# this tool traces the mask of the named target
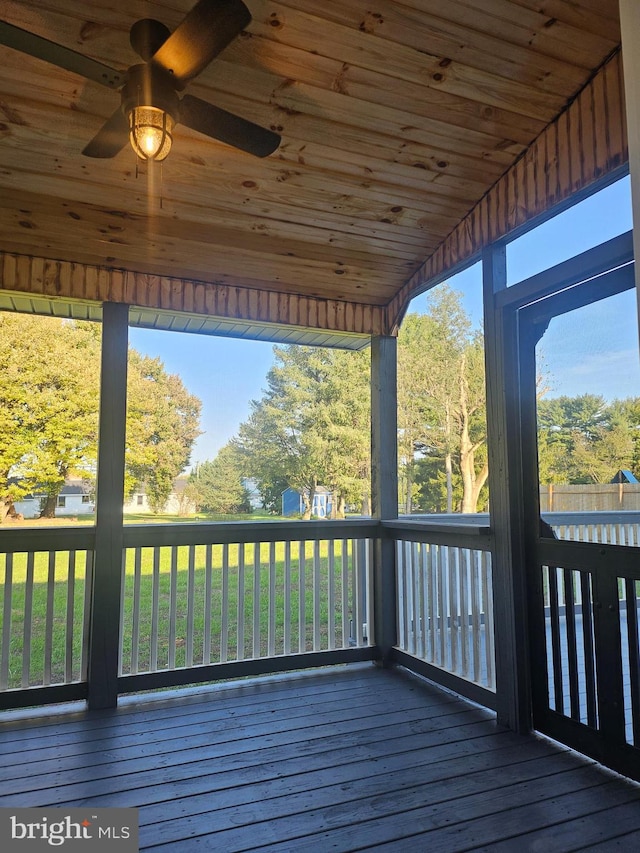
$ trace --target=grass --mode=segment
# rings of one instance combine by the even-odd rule
[[[204,522],[220,522],[266,520],[276,520],[282,517],[263,512],[227,514],[212,514],[200,513],[189,515],[138,513],[124,513],[124,524],[166,524]],[[95,512],[80,515],[58,516],[53,519],[27,519],[18,521],[7,518],[0,529],[17,529],[25,527],[80,526],[95,525]]]
[[[334,644],[341,646],[351,607],[353,558],[350,549],[344,554],[345,566],[343,571],[342,541],[333,545],[334,568],[330,582],[329,542],[320,542],[317,561],[313,559],[311,542],[306,547],[305,559],[301,561],[298,543],[291,543],[288,571],[285,566],[285,543],[276,543],[271,558],[269,544],[243,546],[244,564],[239,559],[240,546],[230,545],[226,554],[222,546],[196,546],[192,552],[186,547],[169,548],[154,548],[128,549],[126,558],[122,626],[122,673],[151,671],[156,655],[158,669],[284,653],[329,648],[329,618],[332,613]],[[77,552],[75,569],[70,571],[68,552],[58,552],[52,564],[47,553],[37,553],[30,570],[25,554],[14,555],[10,579],[2,572],[5,611],[0,618],[0,647],[10,600],[8,673],[4,673],[10,687],[21,687],[24,656],[29,661],[28,684],[43,684],[50,669],[50,683],[81,680],[86,572],[86,554]],[[32,595],[30,632],[25,633],[30,590]],[[48,623],[53,625],[51,648],[45,648]],[[343,575],[346,579],[346,609],[343,604]],[[72,630],[67,632],[67,614],[72,614]],[[154,628],[158,646],[152,648]],[[289,642],[285,647],[285,625]]]

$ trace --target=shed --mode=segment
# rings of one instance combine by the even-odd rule
[[[286,517],[303,514],[304,512],[304,493],[289,487],[282,492],[282,514]],[[329,516],[331,512],[332,502],[332,494],[327,488],[320,486],[316,488],[312,504],[312,516],[320,518],[325,518]]]

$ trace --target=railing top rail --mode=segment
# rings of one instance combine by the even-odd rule
[[[592,511],[561,511],[541,512],[542,518],[552,525],[583,524],[595,524],[640,523],[640,510],[594,510]],[[397,521],[433,525],[457,525],[464,529],[469,526],[479,528],[482,533],[488,532],[490,521],[489,513],[464,514],[458,513],[435,513],[433,514],[420,514],[400,516]]]
[[[395,538],[407,540],[487,551],[491,549],[493,537],[489,525],[469,522],[456,523],[452,520],[441,521],[439,516],[437,521],[431,521],[426,518],[422,517],[418,519],[406,518],[382,521],[381,526],[384,533]]]
[[[445,544],[460,545],[459,537],[475,539],[474,546],[483,549],[490,548],[491,531],[489,513],[467,514],[452,513],[448,514],[426,514],[406,516],[380,522],[370,518],[357,518],[341,520],[281,521],[196,522],[177,524],[146,524],[124,525],[124,547],[144,547],[180,545],[294,541],[349,538],[376,538],[382,530],[386,535],[400,534],[400,537],[417,537],[425,541],[434,537]],[[0,528],[0,553],[14,553],[38,551],[91,550],[95,543],[95,526],[80,527],[65,526],[61,527],[22,527],[18,529]],[[621,510],[616,511],[560,512],[543,512],[542,517],[552,525],[640,524],[640,511]]]
[[[640,524],[640,511],[628,510],[620,510],[616,511],[583,511],[543,512],[542,517],[549,523],[553,525],[602,524]]]
[[[393,520],[386,520],[382,522],[384,529],[391,529],[396,527],[400,529],[414,529],[419,530],[428,529],[434,532],[455,533],[466,536],[483,535],[489,535],[491,531],[488,514],[468,515],[455,514],[439,515],[403,516]]]
[[[125,525],[124,530],[124,547],[137,547],[170,546],[208,544],[235,544],[261,542],[304,541],[350,538],[372,538],[380,534],[377,519],[357,519],[309,521],[267,521],[167,524],[149,525]]]
[[[22,527],[18,529],[0,529],[0,553],[13,553],[47,551],[93,550],[95,543],[95,526],[79,527],[68,527]]]

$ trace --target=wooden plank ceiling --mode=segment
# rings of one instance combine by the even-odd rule
[[[205,282],[382,306],[392,301],[467,214],[579,92],[619,44],[618,0],[291,0],[245,0],[254,18],[245,31],[189,86],[189,92],[281,133],[283,141],[275,154],[260,160],[178,126],[160,181],[136,174],[135,156],[128,146],[114,160],[91,160],[79,152],[118,105],[118,93],[0,45],[0,251],[70,261]],[[137,19],[153,16],[174,29],[192,5],[192,0],[94,0],[89,4],[75,0],[0,1],[0,18],[122,70],[139,61],[129,45],[128,30]]]

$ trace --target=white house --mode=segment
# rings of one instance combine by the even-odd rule
[[[95,509],[95,497],[93,485],[79,478],[70,478],[63,487],[58,497],[55,512],[56,517],[75,517],[93,513]],[[188,476],[177,477],[174,482],[172,491],[162,511],[164,514],[179,515],[187,515],[195,512],[196,508],[194,503],[185,496],[184,491],[188,481]],[[15,511],[27,519],[39,518],[45,496],[42,492],[25,496],[22,500],[14,502]],[[125,513],[143,514],[153,512],[143,485],[138,484],[129,499],[125,500],[123,508]]]
[[[93,513],[95,508],[95,497],[93,493],[93,486],[81,479],[74,478],[67,481],[58,496],[55,512],[56,517],[77,516]],[[26,496],[21,500],[14,503],[16,513],[22,514],[25,519],[39,518],[43,502],[46,496],[40,492]]]
[[[185,489],[188,483],[188,476],[179,476],[174,480],[172,490],[162,510],[162,514],[177,515],[189,515],[196,512],[196,504],[185,495]],[[153,513],[151,508],[144,484],[137,484],[132,494],[124,503],[124,512],[140,514]]]

